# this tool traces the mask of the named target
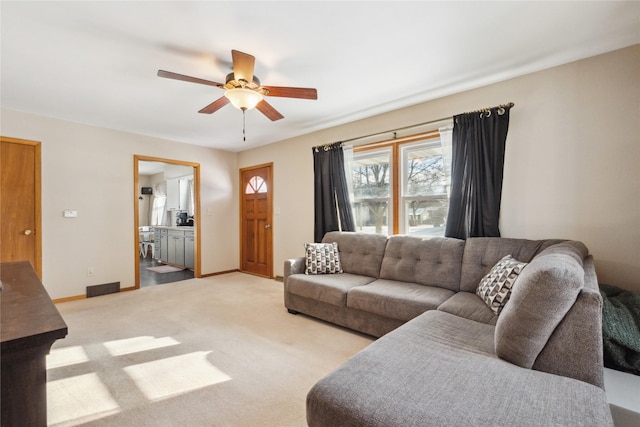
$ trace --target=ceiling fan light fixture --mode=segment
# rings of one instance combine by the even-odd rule
[[[241,110],[250,110],[256,107],[256,106],[263,98],[262,94],[253,90],[244,88],[236,88],[225,91],[225,97],[237,108]]]

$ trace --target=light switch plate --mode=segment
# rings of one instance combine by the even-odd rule
[[[77,211],[71,210],[64,210],[63,212],[63,216],[66,218],[74,218],[78,216],[78,215]]]

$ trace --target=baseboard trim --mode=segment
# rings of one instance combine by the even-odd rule
[[[78,296],[73,296],[60,298],[52,300],[54,304],[62,303],[67,302],[78,300],[86,299],[88,297],[85,295],[76,295]],[[209,277],[237,272],[241,271],[238,269],[231,270],[223,271],[211,273],[201,275],[202,278]],[[127,287],[125,288],[120,288],[119,292],[125,292],[140,289],[135,287]]]
[[[67,302],[79,300],[86,299],[86,295],[79,295],[75,296],[67,297],[55,299],[52,300],[54,304],[62,303]]]
[[[240,272],[240,270],[238,269],[232,269],[234,270],[230,270],[218,272],[203,274],[201,276],[202,278],[220,275],[236,272]]]

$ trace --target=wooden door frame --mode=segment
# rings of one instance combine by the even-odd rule
[[[42,270],[42,212],[41,189],[41,142],[16,138],[0,136],[0,142],[3,142],[34,146],[35,154],[34,177],[35,181],[34,207],[35,211],[35,265],[33,267],[41,281],[43,281]]]
[[[194,206],[195,210],[194,214],[195,218],[194,225],[194,277],[198,278],[202,278],[201,269],[201,220],[200,187],[200,164],[198,163],[139,155],[134,155],[134,185],[133,197],[134,205],[134,245],[135,285],[132,289],[140,289],[139,244],[139,171],[138,167],[139,161],[160,162],[175,165],[185,166],[193,168],[194,182]]]
[[[274,230],[273,223],[273,162],[267,163],[241,168],[239,170],[239,221],[239,231],[240,261],[239,270],[243,272],[243,263],[244,259],[243,246],[244,239],[243,232],[244,197],[244,188],[242,178],[244,172],[267,167],[269,170],[267,182],[267,187],[268,223],[271,224],[271,232],[268,239],[267,246],[269,246],[268,274],[266,275],[270,278],[274,278],[273,275],[273,234]]]

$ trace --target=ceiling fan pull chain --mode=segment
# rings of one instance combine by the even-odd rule
[[[246,136],[245,123],[246,109],[244,108],[242,109],[243,115],[243,141],[246,142]]]

